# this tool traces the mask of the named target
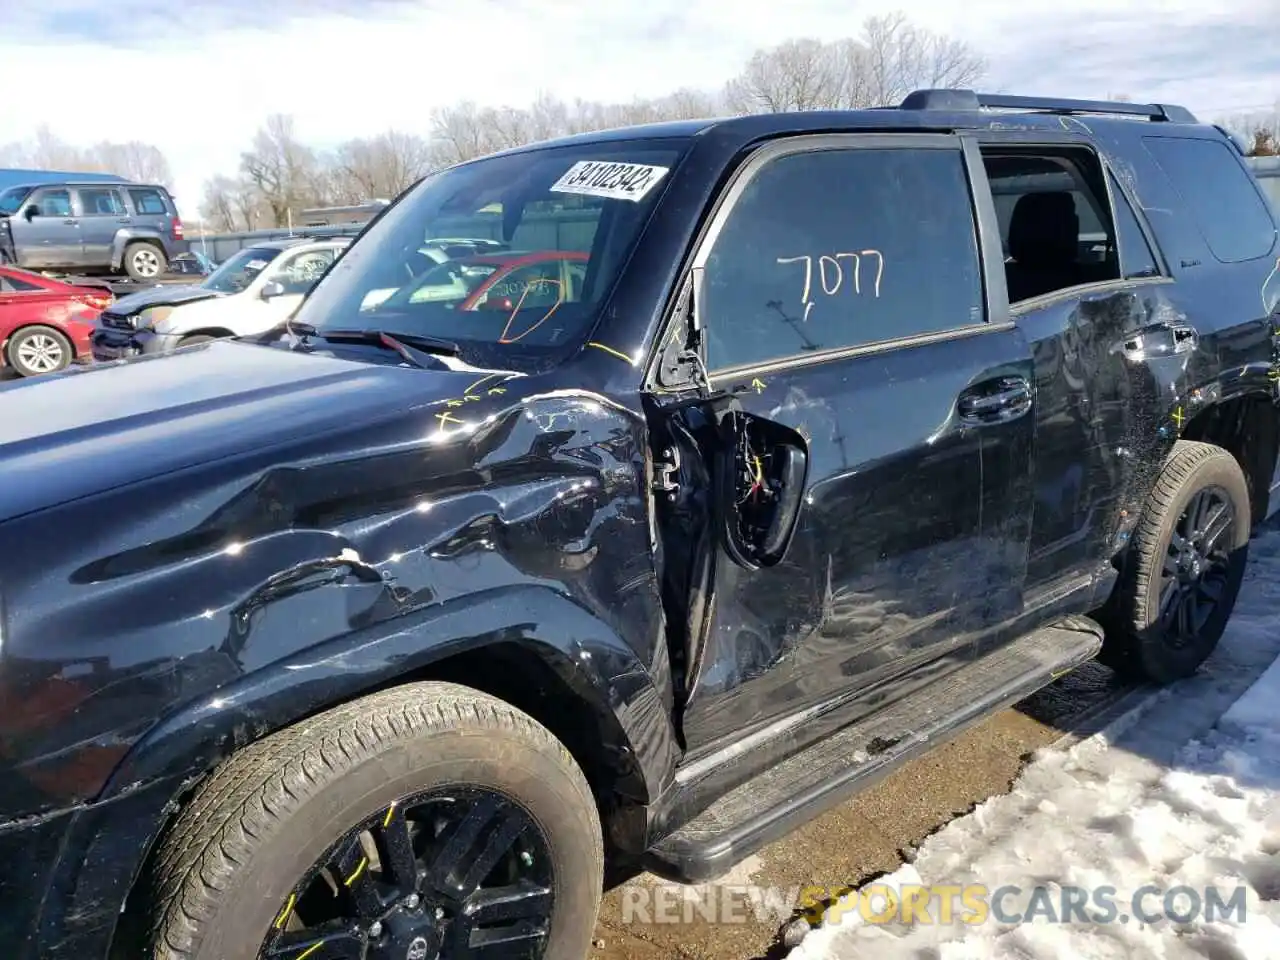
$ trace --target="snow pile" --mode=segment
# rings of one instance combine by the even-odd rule
[[[1280,533],[1253,542],[1249,574],[1225,638],[1202,674],[1165,690],[1103,732],[1067,750],[1048,750],[1027,767],[1010,794],[989,801],[926,840],[913,863],[877,882],[910,897],[912,885],[983,885],[989,908],[999,887],[1013,887],[981,923],[957,895],[950,916],[942,916],[939,897],[928,900],[927,923],[917,909],[914,921],[868,922],[885,901],[846,900],[788,956],[793,960],[987,960],[1106,960],[1207,958],[1211,960],[1280,960],[1280,660]],[[1082,896],[1091,898],[1073,912],[1064,905],[1064,894]],[[1217,916],[1206,917],[1207,896],[1219,896]],[[1036,919],[1002,923],[997,917],[1015,921],[1032,906]],[[1180,892],[1166,915],[1165,893]],[[1093,899],[1100,887],[1107,911]],[[1135,904],[1154,923],[1141,922]]]

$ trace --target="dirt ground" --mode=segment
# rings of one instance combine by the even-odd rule
[[[910,849],[946,823],[991,796],[1007,791],[1031,753],[1069,736],[1087,733],[1135,692],[1120,685],[1105,668],[1091,664],[1047,690],[997,715],[895,772],[886,779],[751,858],[716,883],[724,885],[755,884],[783,887],[813,884],[836,888],[856,885],[899,866]],[[672,908],[665,915],[680,922],[640,922],[636,903],[653,904],[651,899],[632,898],[630,908],[623,908],[629,885],[663,883],[646,873],[608,891],[602,905],[591,960],[774,960],[786,954],[779,941],[780,923],[766,911],[760,920],[744,900],[739,922],[709,923],[694,909]],[[681,892],[698,903],[699,891],[685,887]]]

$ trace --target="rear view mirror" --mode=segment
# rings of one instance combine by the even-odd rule
[[[283,285],[277,281],[269,281],[263,285],[260,294],[261,299],[267,300],[284,295],[286,291]]]

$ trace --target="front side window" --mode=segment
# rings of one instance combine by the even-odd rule
[[[35,200],[38,215],[42,217],[57,217],[68,218],[73,216],[70,192],[65,189],[52,189],[38,192]]]
[[[901,147],[821,150],[787,155],[766,164],[751,180],[728,215],[706,258],[699,308],[708,332],[708,365],[714,369],[745,366],[814,352],[869,344],[974,325],[985,319],[980,266],[970,188],[960,150]]]
[[[81,203],[81,208],[84,216],[123,216],[126,212],[122,202],[116,190],[109,188],[79,188],[78,193]]]
[[[681,140],[636,140],[546,148],[488,158],[454,167],[425,179],[354,243],[316,286],[296,316],[319,331],[362,329],[444,338],[459,344],[465,361],[517,369],[537,369],[583,344],[686,144]],[[581,264],[583,281],[568,283],[561,266],[566,258]],[[502,286],[487,295],[485,284]]]

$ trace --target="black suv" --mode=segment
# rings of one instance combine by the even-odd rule
[[[222,341],[0,388],[0,559],[3,792],[0,801],[0,936],[10,958],[342,958],[581,957],[588,948],[606,861],[707,879],[919,752],[1097,655],[1127,675],[1165,683],[1192,674],[1215,647],[1239,591],[1251,530],[1277,506],[1277,226],[1236,146],[1180,108],[922,92],[895,108],[663,124],[576,137],[484,158],[429,177],[384,211],[330,269],[292,319],[254,341]],[[489,237],[527,253],[495,293],[475,262],[423,297],[390,295],[412,284],[424,237]],[[548,270],[556,250],[579,251],[581,272]]]
[[[4,258],[22,267],[35,270],[124,272],[134,280],[151,281],[166,273],[168,262],[189,249],[182,223],[170,193],[161,185],[126,182],[93,181],[17,185],[0,193],[0,248]]]

